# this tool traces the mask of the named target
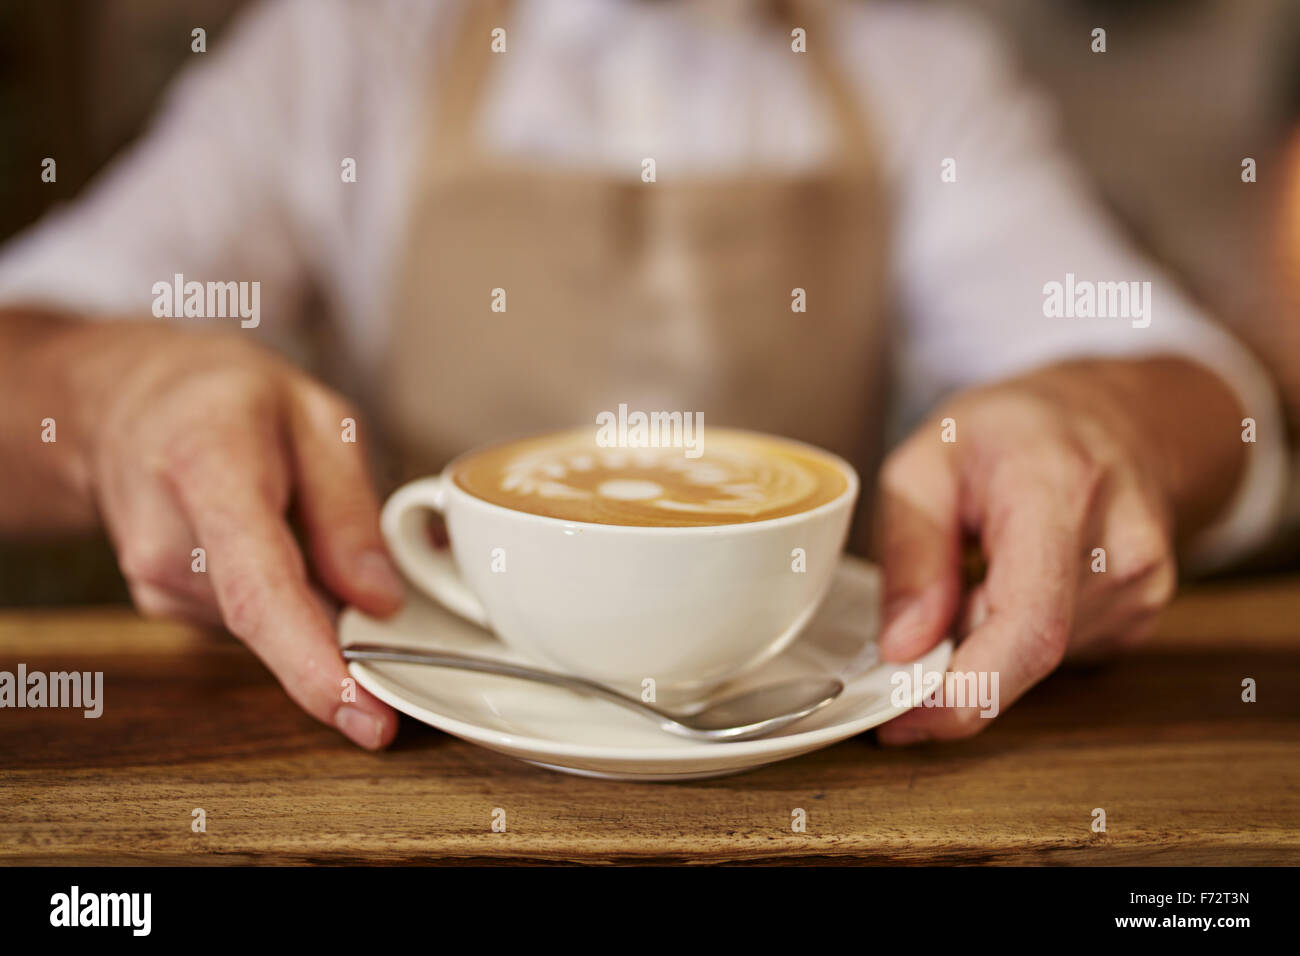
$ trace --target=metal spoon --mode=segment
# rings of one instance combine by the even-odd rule
[[[767,735],[805,718],[833,701],[845,689],[841,681],[827,677],[808,677],[756,688],[722,700],[691,714],[671,713],[598,683],[580,677],[536,669],[511,663],[446,652],[425,652],[374,644],[356,644],[342,649],[344,659],[352,661],[382,661],[423,664],[482,672],[550,684],[611,701],[655,721],[664,731],[692,739],[712,741],[743,741]]]

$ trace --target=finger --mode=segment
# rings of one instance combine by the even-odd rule
[[[1096,487],[1084,468],[1083,473],[1045,476],[1031,471],[1015,475],[990,491],[989,504],[983,516],[985,544],[989,557],[989,572],[983,586],[984,619],[956,649],[948,669],[954,673],[984,675],[985,687],[998,689],[991,716],[1008,706],[1058,665],[1065,653],[1074,612],[1080,562],[1080,537]],[[945,699],[943,707],[918,708],[881,727],[878,737],[885,744],[903,744],[925,739],[949,739],[970,736],[989,724],[980,714],[987,709],[977,701],[958,708]]]
[[[362,689],[356,688],[356,701],[344,704],[342,692],[348,677],[328,614],[309,586],[302,557],[278,507],[287,480],[279,470],[273,436],[254,436],[252,428],[235,426],[207,434],[204,441],[179,449],[171,471],[176,492],[208,553],[208,569],[226,626],[263,660],[295,701],[308,713],[337,728],[357,743],[372,749],[388,744],[396,732],[396,713]]]
[[[951,467],[942,451],[914,444],[900,448],[882,470],[880,503],[876,523],[876,550],[883,568],[884,587],[880,650],[885,660],[903,661],[915,659],[939,643],[949,628],[960,599],[960,532],[956,487]]]
[[[223,622],[215,602],[195,598],[143,583],[129,583],[129,589],[135,606],[143,616],[150,618],[183,621],[218,628]]]
[[[99,506],[123,576],[132,589],[140,587],[207,604],[215,614],[216,602],[209,580],[196,563],[197,536],[166,486],[153,472],[141,471],[133,461],[128,470],[110,467],[104,469],[99,480]]]
[[[1082,547],[1078,604],[1070,644],[1071,653],[1086,653],[1095,642],[1109,646],[1126,641],[1135,628],[1134,621],[1144,624],[1169,601],[1178,582],[1169,520],[1132,477],[1119,476],[1107,485],[1099,512],[1099,527]]]
[[[312,566],[325,585],[338,597],[370,613],[386,615],[398,610],[406,590],[389,556],[380,532],[379,507],[361,443],[342,441],[342,419],[356,415],[330,393],[313,385],[303,389],[293,402],[289,420],[299,510],[304,526]]]

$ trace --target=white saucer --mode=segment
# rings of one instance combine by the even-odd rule
[[[844,558],[825,601],[798,641],[777,657],[721,689],[722,694],[807,674],[835,674],[847,685],[841,697],[821,711],[775,735],[751,741],[724,743],[694,742],[665,733],[650,722],[611,703],[549,686],[509,678],[423,665],[380,662],[351,662],[349,670],[363,687],[398,710],[460,738],[549,769],[608,779],[655,781],[686,780],[737,773],[819,749],[886,722],[920,703],[921,687],[913,688],[912,700],[903,706],[891,703],[892,675],[900,670],[913,671],[913,664],[878,666],[875,642],[878,624],[879,574],[875,567],[857,558]],[[411,592],[403,611],[388,621],[372,618],[350,607],[339,620],[340,645],[371,642],[423,648],[434,647],[531,664],[486,632]],[[951,655],[951,642],[945,641],[919,660],[925,672],[944,670]]]

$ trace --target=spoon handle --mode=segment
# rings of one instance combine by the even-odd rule
[[[544,683],[603,698],[657,721],[666,731],[697,736],[695,732],[658,709],[599,683],[576,676],[538,669],[512,663],[441,651],[417,651],[374,644],[355,644],[342,648],[342,656],[348,661],[379,661],[421,664],[474,671]]]

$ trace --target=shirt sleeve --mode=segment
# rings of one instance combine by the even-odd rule
[[[913,424],[946,393],[1056,361],[1082,357],[1186,356],[1212,370],[1235,392],[1246,416],[1255,420],[1257,441],[1247,445],[1247,466],[1232,499],[1214,523],[1190,542],[1183,560],[1193,570],[1205,571],[1233,562],[1266,540],[1280,521],[1287,478],[1286,441],[1277,395],[1265,369],[1234,337],[1200,311],[1165,273],[1128,244],[1054,140],[1052,114],[1009,68],[1010,57],[976,20],[944,14],[927,20],[876,24],[874,71],[896,70],[889,96],[875,99],[876,113],[890,139],[886,146],[896,205],[894,276],[900,299],[899,380],[904,383],[897,425]],[[1046,285],[1067,282],[1150,282],[1146,317],[1048,317]]]
[[[269,2],[246,13],[182,71],[145,136],[111,163],[76,202],[54,210],[0,250],[0,302],[69,309],[85,315],[150,316],[155,281],[171,282],[177,273],[198,281],[260,281],[263,322],[292,310],[304,270],[286,202],[295,139],[292,102],[295,95],[294,6]]]

